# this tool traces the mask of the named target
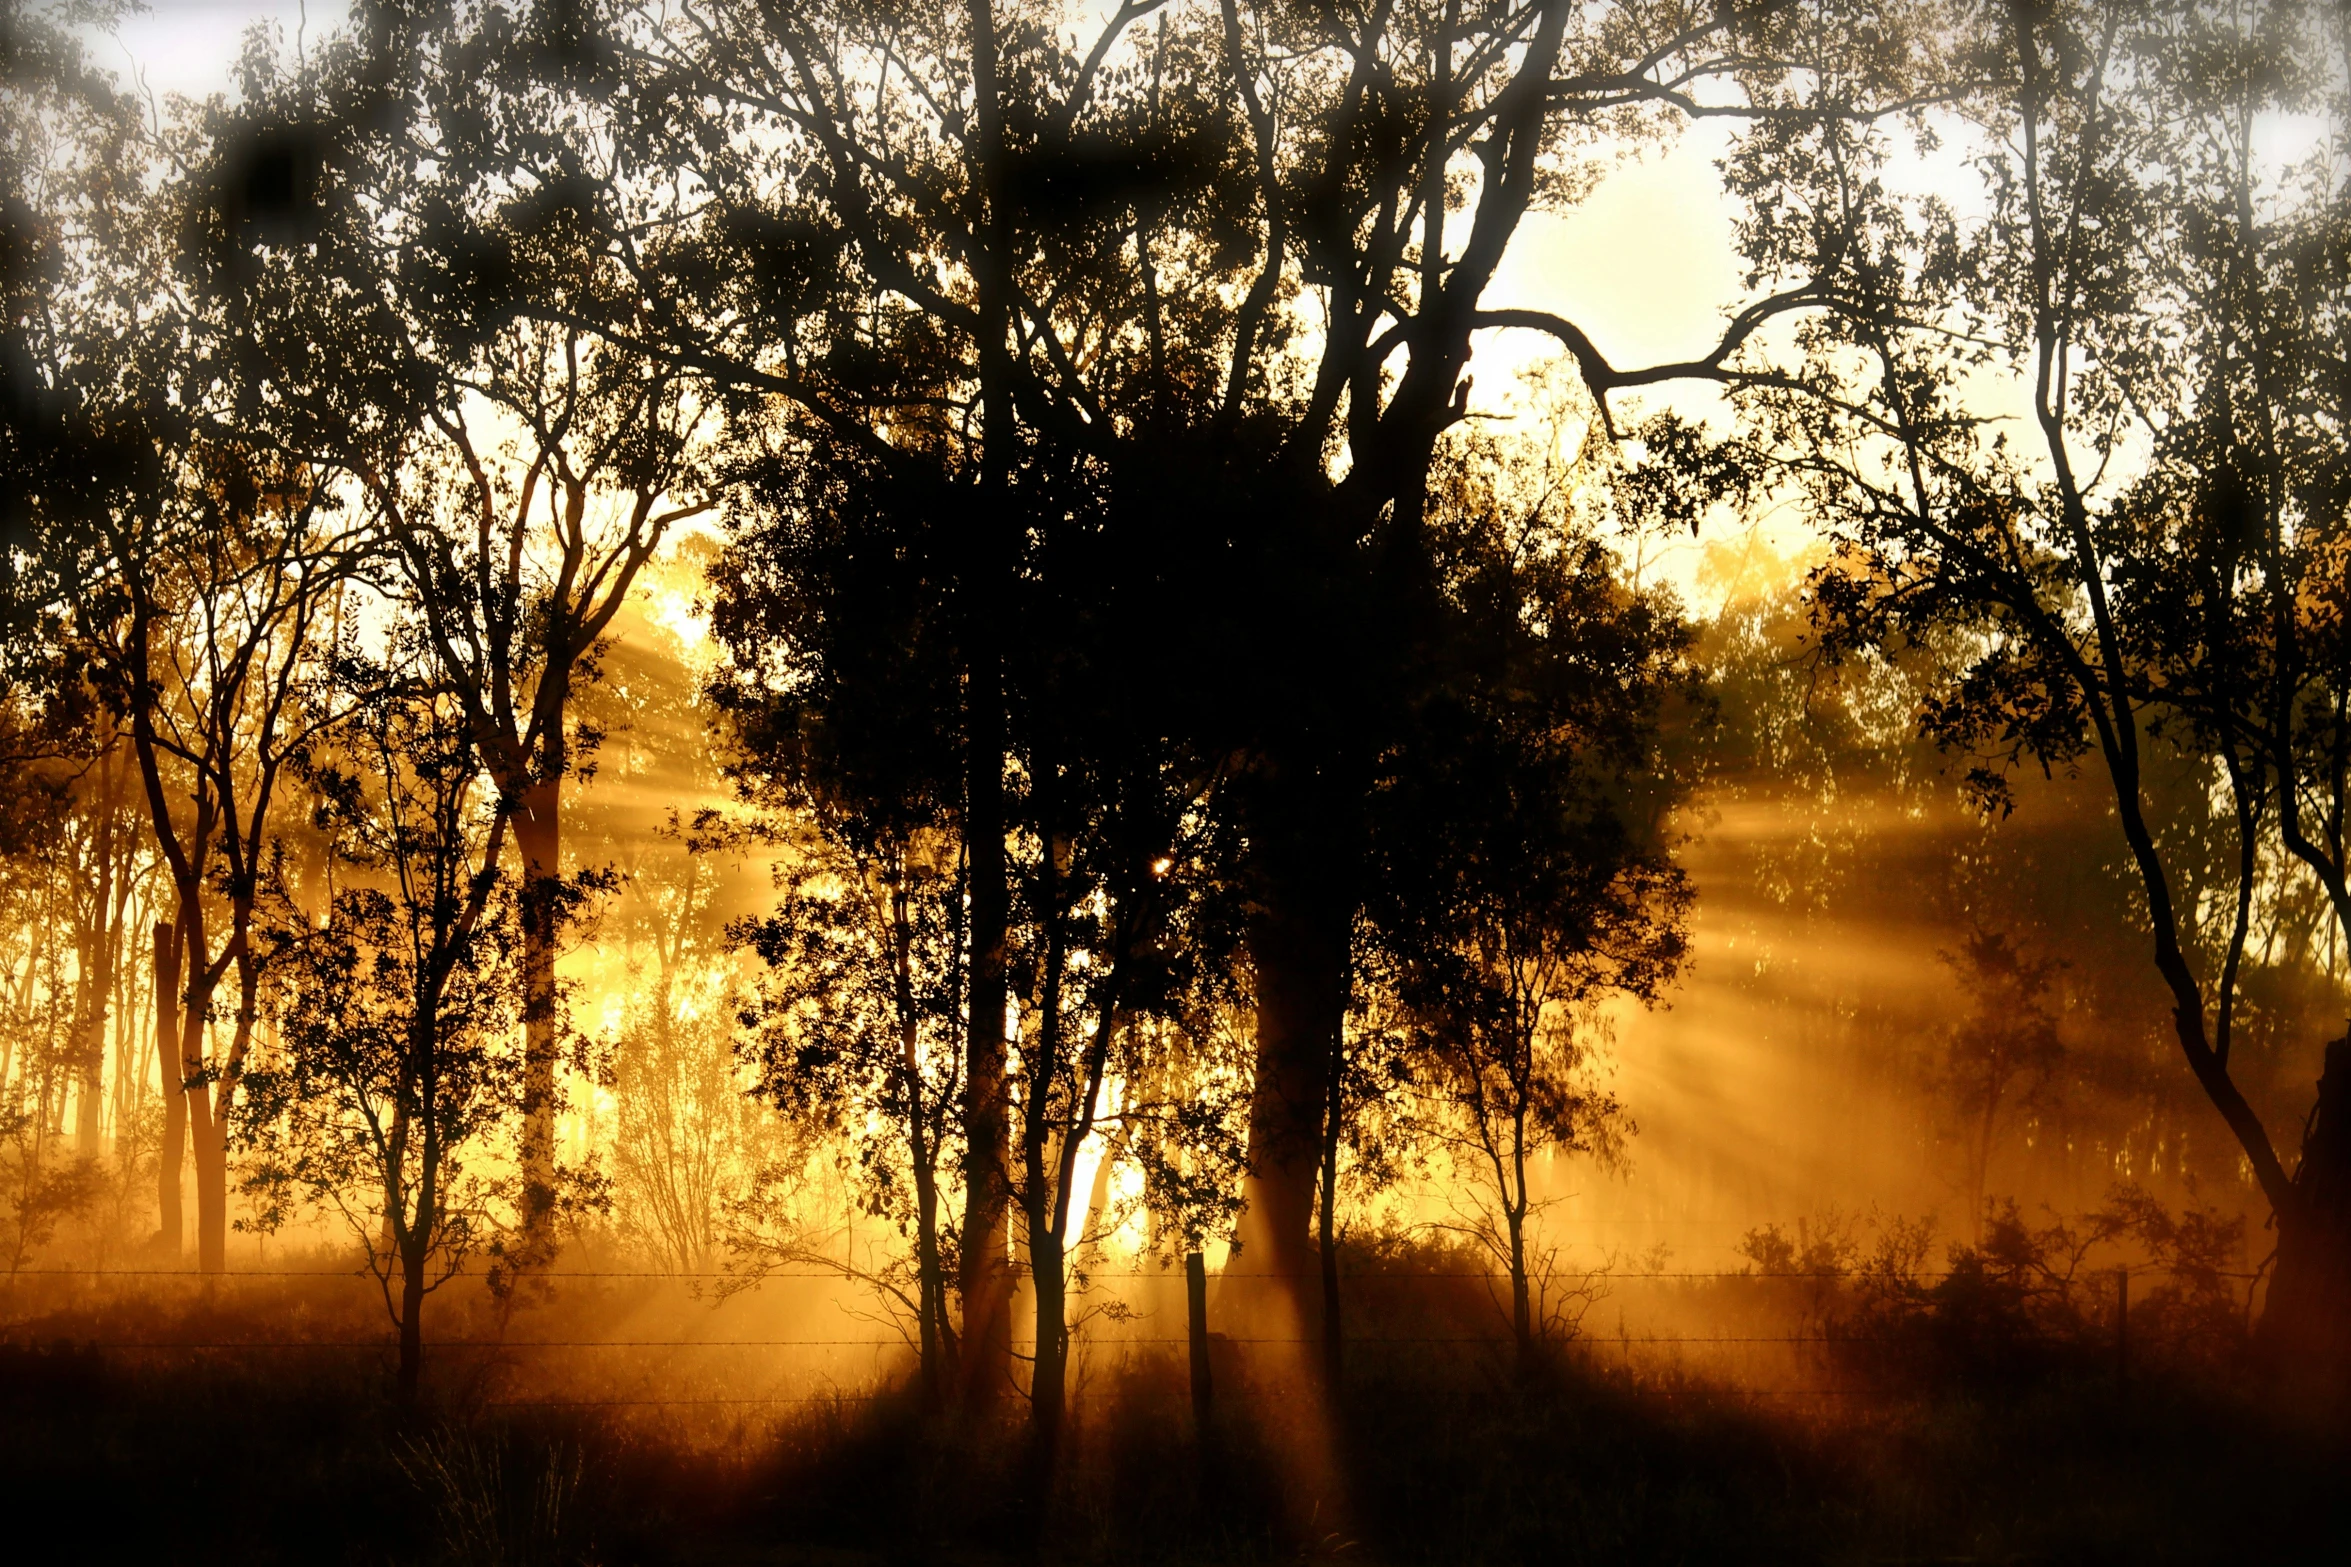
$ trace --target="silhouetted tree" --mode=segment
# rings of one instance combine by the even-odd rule
[[[1945,955],[1969,1001],[1968,1015],[1948,1027],[1934,1072],[1935,1083],[1956,1118],[1973,1234],[1981,1245],[1989,1169],[2003,1114],[2018,1109],[2018,1100],[2046,1090],[2064,1051],[2047,999],[2059,962],[2022,953],[2003,933],[1976,931],[1964,938],[1957,952]]]
[[[883,483],[870,455],[827,442],[819,431],[808,448],[764,471],[759,505],[737,528],[715,575],[714,633],[734,658],[714,687],[728,726],[728,767],[753,803],[806,824],[806,840],[789,846],[780,907],[742,931],[771,969],[761,1004],[760,1089],[790,1117],[850,1134],[869,1203],[912,1231],[916,1329],[926,1398],[944,1400],[960,1343],[946,1297],[958,1236],[942,1204],[942,1179],[962,1138],[969,962],[952,566],[940,560],[936,517],[911,483]]]
[[[299,907],[277,933],[271,1002],[280,1028],[270,1061],[251,1072],[241,1128],[260,1225],[275,1227],[303,1200],[338,1211],[365,1249],[399,1337],[399,1393],[414,1400],[421,1376],[424,1299],[497,1235],[492,1185],[482,1168],[528,1105],[528,1065],[515,1040],[528,1000],[520,894],[499,865],[508,824],[463,701],[446,687],[414,627],[403,627],[386,666],[347,651],[339,675],[366,697],[307,773],[335,862],[331,894],[316,923]]]
[[[1658,751],[1660,710],[1689,683],[1688,636],[1670,599],[1631,590],[1592,513],[1609,500],[1604,471],[1577,453],[1467,440],[1449,447],[1430,508],[1429,529],[1450,620],[1446,666],[1417,714],[1407,760],[1374,806],[1375,874],[1368,904],[1379,980],[1393,986],[1420,1046],[1412,1072],[1429,1108],[1424,1130],[1457,1155],[1474,1190],[1469,1231],[1506,1272],[1521,1365],[1532,1363],[1540,1330],[1530,1279],[1530,1223],[1539,1212],[1528,1164],[1554,1150],[1616,1161],[1631,1120],[1600,1083],[1593,1045],[1602,1004],[1619,995],[1653,1005],[1681,965],[1691,888],[1667,857],[1663,823],[1682,786]]]
[[[698,12],[670,23],[627,7],[538,10],[544,71],[638,168],[694,171],[690,198],[610,163],[567,187],[660,316],[613,329],[737,390],[800,405],[845,438],[888,445],[913,428],[952,434],[968,556],[959,577],[975,997],[996,995],[1009,883],[998,800],[1009,776],[999,619],[1013,590],[1036,441],[1094,463],[1135,561],[1165,584],[1166,644],[1188,677],[1161,723],[1193,752],[1234,760],[1224,805],[1249,823],[1260,1074],[1250,1215],[1261,1265],[1302,1278],[1328,1063],[1347,1002],[1346,947],[1360,886],[1364,798],[1376,783],[1428,573],[1420,534],[1434,441],[1464,411],[1471,333],[1493,326],[1574,327],[1489,308],[1483,297],[1522,215],[1576,188],[1584,132],[1643,134],[1686,112],[1861,114],[1910,92],[1921,51],[1903,31],[1798,8],[1472,8],[1436,3],[1340,11],[1280,6],[1129,4],[1066,44],[1055,12],[980,4],[937,11],[853,4]],[[1003,1189],[995,1005],[973,1005],[965,1296],[993,1323]],[[1839,98],[1800,102],[1778,86],[1782,64],[1829,35],[1846,49]],[[521,291],[515,308],[577,320]],[[1611,388],[1674,373],[1608,371]],[[1002,1367],[1001,1329],[977,1362]]]
[[[2343,293],[2329,176],[2265,162],[2252,127],[2271,111],[2314,113],[2339,126],[2344,90],[2335,13],[2286,3],[2243,11],[2091,4],[1970,9],[1955,15],[1949,50],[1977,84],[1966,103],[1968,150],[1983,180],[1979,215],[1899,191],[1886,168],[1908,146],[1878,127],[1771,125],[1731,159],[1732,184],[1759,214],[1742,238],[1759,276],[1803,281],[1780,308],[1807,314],[1800,367],[1770,366],[1759,353],[1710,371],[1742,387],[1766,466],[1804,494],[1843,552],[1815,586],[1832,639],[1845,646],[1941,636],[1960,653],[1960,671],[1924,705],[1928,732],[1977,758],[1980,799],[2001,808],[2007,764],[2095,765],[2109,784],[2185,1062],[2237,1142],[2279,1228],[2276,1331],[2328,1378],[2346,1363],[2340,1304],[2351,1284],[2341,1176],[2308,1159],[2290,1173],[2233,1062],[2238,978],[2266,841],[2283,846],[2324,882],[2341,858],[2305,825],[2331,795],[2333,688],[2328,642],[2342,463],[2332,415]],[[2198,963],[2200,911],[2181,895],[2182,859],[2151,813],[2152,754],[2168,744],[2202,761],[2229,801],[2223,826],[2238,870],[2210,963]],[[2021,437],[1996,429],[2006,398],[2025,413]],[[1800,205],[1818,216],[1806,225],[1766,220]]]
[[[340,35],[292,71],[259,40],[242,61],[243,101],[215,112],[208,180],[226,195],[205,226],[212,294],[258,323],[245,357],[286,406],[287,440],[354,476],[407,586],[451,689],[464,704],[522,857],[530,1036],[524,1177],[532,1232],[545,1250],[559,1187],[555,1135],[563,1019],[555,968],[566,923],[588,886],[565,872],[561,828],[564,795],[596,746],[571,709],[575,688],[594,679],[606,635],[636,579],[673,526],[710,508],[701,461],[713,412],[686,371],[555,319],[519,319],[505,307],[504,279],[536,278],[548,316],[577,312],[617,326],[613,267],[564,220],[565,187],[481,199],[481,170],[457,153],[469,135],[574,164],[596,151],[514,61],[531,48],[496,7],[440,24],[385,12]],[[255,212],[255,192],[279,192],[286,211]]]

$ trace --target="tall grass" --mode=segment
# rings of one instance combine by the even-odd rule
[[[1823,1325],[1822,1354],[1861,1356],[1880,1391],[1866,1397],[1771,1398],[1669,1361],[1627,1362],[1596,1342],[1523,1368],[1475,1279],[1404,1289],[1445,1259],[1391,1246],[1351,1255],[1353,1352],[1332,1395],[1220,1342],[1213,1418],[1195,1430],[1181,1345],[1107,1346],[1086,1362],[1054,1474],[1032,1469],[1016,1395],[982,1420],[930,1417],[903,1391],[754,1411],[602,1405],[508,1407],[492,1385],[452,1378],[425,1410],[396,1408],[381,1356],[118,1353],[90,1345],[140,1333],[208,1342],[351,1330],[335,1308],[266,1293],[55,1309],[0,1338],[0,1492],[19,1528],[64,1541],[42,1559],[154,1563],[597,1564],[1015,1562],[1256,1564],[1318,1559],[1371,1563],[2333,1562],[2351,1542],[2351,1453],[2341,1433],[2274,1411],[2265,1385],[2236,1357],[2149,1353],[2125,1383],[2113,1375],[2094,1289],[2073,1312],[2059,1294],[1954,1268],[1893,1291],[1846,1279],[1828,1297],[1794,1276],[1769,1283]],[[1321,1469],[1296,1461],[1315,1442],[1328,1443]]]

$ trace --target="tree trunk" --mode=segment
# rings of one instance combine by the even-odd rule
[[[1007,1265],[1009,1113],[1006,1076],[1006,934],[1009,915],[1005,833],[1001,672],[990,635],[979,632],[988,648],[972,658],[967,684],[967,803],[964,830],[969,882],[970,955],[967,1027],[965,1201],[960,1288],[963,1304],[961,1389],[965,1406],[978,1410],[990,1405],[1010,1380],[1011,1275]],[[985,621],[989,607],[974,602],[966,612],[971,623]]]
[[[556,961],[561,898],[558,780],[546,777],[522,788],[512,830],[523,861],[522,897],[524,1009],[523,1121],[521,1159],[523,1182],[522,1219],[531,1253],[542,1258],[549,1243],[555,1197],[555,1092],[558,1055]]]
[[[1106,1138],[1089,1185],[1088,1197],[1077,1238],[1081,1244],[1094,1243],[1099,1255],[1103,1249],[1100,1244],[1102,1217],[1108,1205],[1115,1153],[1119,1144]]]
[[[191,1161],[196,1178],[198,1266],[203,1273],[220,1273],[225,1267],[226,1196],[225,1191],[225,1104],[217,1101],[213,1084],[204,1081],[208,1016],[215,985],[201,964],[192,964],[186,1001],[180,1020],[180,1059]]]
[[[1256,1057],[1237,1272],[1262,1277],[1265,1289],[1248,1294],[1288,1308],[1294,1325],[1310,1322],[1308,1282],[1316,1266],[1311,1237],[1330,1072],[1345,1009],[1346,914],[1333,914],[1298,875],[1262,875],[1259,900],[1246,934],[1255,985]]]
[[[191,1143],[197,1186],[198,1266],[202,1273],[215,1274],[225,1271],[227,1127],[225,1105],[214,1105],[209,1085],[191,1091],[188,1098],[195,1113],[190,1117]]]
[[[132,927],[127,907],[117,913],[118,960],[116,964],[112,1052],[112,1087],[110,1113],[112,1151],[118,1163],[127,1163],[130,1150],[125,1140],[143,1094],[143,1040],[152,1033],[152,1020],[141,1007],[137,965],[120,961],[127,945],[123,935]]]
[[[1063,1236],[1052,1230],[1049,1212],[1032,1213],[1029,1228],[1030,1269],[1035,1299],[1035,1352],[1031,1390],[1031,1424],[1039,1475],[1050,1480],[1065,1408],[1069,1338],[1067,1333]]]
[[[425,1294],[425,1249],[420,1243],[402,1247],[402,1301],[399,1328],[398,1397],[403,1406],[413,1406],[417,1400],[421,1377],[421,1315]]]
[[[1184,1260],[1191,1397],[1196,1431],[1205,1432],[1212,1410],[1213,1385],[1209,1346],[1206,1276],[1204,1257],[1200,1251],[1186,1251]]]
[[[2293,1201],[2277,1209],[2278,1236],[2276,1267],[2261,1333],[2277,1371],[2295,1386],[2337,1409],[2351,1408],[2351,1037],[2328,1044],[2314,1109],[2293,1183]]]
[[[153,928],[154,1009],[164,1121],[157,1159],[160,1249],[167,1258],[177,1261],[184,1241],[181,1180],[187,1121],[185,1074],[180,1061],[181,955],[176,924],[158,921]]]
[[[97,878],[78,956],[77,997],[73,1051],[78,1093],[75,1138],[78,1155],[94,1160],[100,1153],[105,1035],[115,964],[113,806],[109,767],[101,761],[100,815],[93,833],[93,854],[97,863]]]
[[[1335,1051],[1327,1077],[1327,1096],[1320,1141],[1318,1244],[1322,1290],[1321,1332],[1325,1386],[1335,1395],[1342,1381],[1344,1349],[1335,1218],[1335,1195],[1339,1145],[1343,1132],[1343,1062]]]
[[[918,1167],[915,1173],[917,1201],[918,1336],[923,1402],[926,1412],[937,1414],[945,1402],[947,1326],[944,1309],[945,1284],[937,1238],[936,1171]]]
[[[237,940],[238,1007],[228,1052],[211,1081],[190,1091],[193,1147],[198,1184],[198,1240],[200,1269],[208,1274],[225,1271],[227,1150],[234,1093],[251,1045],[258,1009],[258,967],[253,958],[248,936],[241,932]],[[192,1046],[187,1058],[197,1060]]]
[[[106,998],[102,989],[77,1021],[74,1050],[76,1086],[75,1146],[79,1157],[92,1160],[99,1156],[101,1142],[107,1008]]]
[[[1986,1195],[1998,1104],[1997,1098],[1988,1091],[1986,1104],[1977,1129],[1976,1144],[1972,1152],[1970,1171],[1971,1225],[1974,1245],[1980,1249],[1983,1243]]]
[[[1512,1293],[1512,1323],[1519,1369],[1523,1376],[1534,1368],[1535,1348],[1531,1306],[1531,1293],[1525,1254],[1524,1212],[1508,1213],[1510,1256],[1510,1281]]]
[[[913,995],[911,927],[907,907],[904,855],[899,855],[899,882],[892,889],[892,926],[895,1002],[900,1027],[900,1067],[906,1111],[909,1160],[916,1194],[919,1368],[925,1412],[938,1413],[945,1403],[945,1356],[952,1337],[945,1313],[945,1286],[938,1237],[938,1184],[937,1149],[929,1134],[930,1105],[926,1102],[920,1059],[920,1015]]]

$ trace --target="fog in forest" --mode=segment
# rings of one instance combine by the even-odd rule
[[[2332,4],[1382,1],[0,0],[0,1261],[0,1497],[82,1524],[86,1559],[407,1562],[2332,1561],[2351,1532],[2351,381],[2351,28]]]

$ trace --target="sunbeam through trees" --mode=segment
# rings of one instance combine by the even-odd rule
[[[2351,1536],[2351,12],[2308,0],[0,0],[0,1495],[74,1558],[407,1562],[2334,1560]]]

